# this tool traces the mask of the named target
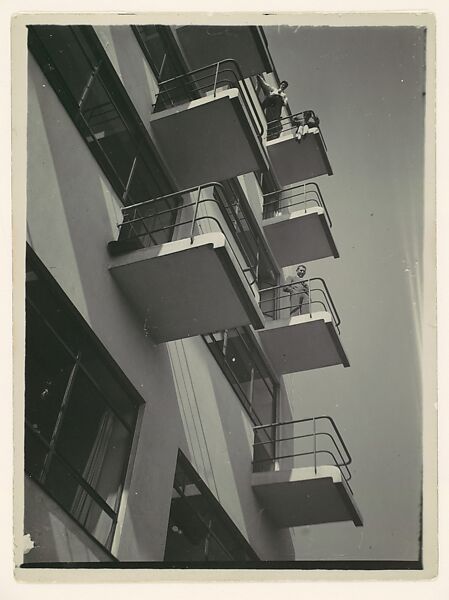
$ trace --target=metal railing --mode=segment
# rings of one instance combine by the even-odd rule
[[[327,286],[324,280],[320,276],[307,279],[297,279],[290,283],[287,282],[276,286],[259,290],[260,296],[259,305],[264,315],[274,320],[283,319],[287,319],[300,314],[313,316],[314,312],[323,310],[330,313],[331,317],[336,329],[340,334],[340,328],[341,320]]]
[[[268,122],[267,126],[269,130],[273,130],[279,133],[270,139],[274,139],[289,133],[296,133],[301,120],[305,117],[306,113],[308,113],[316,119],[316,113],[312,110],[306,110],[291,114],[290,114],[277,120]],[[319,135],[326,151],[327,151],[327,146],[322,133],[321,125],[318,126],[319,132],[317,135]]]
[[[237,88],[240,92],[240,96],[257,136],[261,138],[264,132],[264,127],[251,95],[246,81],[243,77],[238,63],[233,59],[225,59],[218,62],[160,82],[159,89],[153,111],[158,112],[202,97],[211,96],[216,97],[218,90]]]
[[[126,249],[130,247],[130,242],[137,242],[130,249],[154,246],[169,241],[190,238],[190,244],[194,242],[195,236],[214,231],[214,224],[228,240],[229,234],[233,237],[229,246],[248,283],[251,287],[257,282],[259,256],[257,235],[240,209],[240,200],[235,192],[217,182],[211,182],[121,208],[123,222],[116,225],[120,231],[118,242]],[[189,194],[194,194],[194,200],[184,198]],[[201,227],[208,221],[210,227]],[[240,251],[241,259],[237,253],[235,247]],[[242,258],[246,264],[242,266]],[[215,208],[211,208],[211,203]]]
[[[349,489],[353,493],[349,482],[352,476],[349,466],[352,462],[352,458],[342,437],[334,421],[330,416],[324,415],[316,417],[273,423],[254,427],[253,459],[252,463],[254,471],[282,470],[283,465],[285,468],[304,467],[313,467],[316,475],[320,466],[328,466],[330,460],[332,465],[338,467]],[[274,445],[275,449],[272,453],[273,443],[271,439],[266,441],[260,441],[260,434],[268,429],[275,440]]]
[[[332,227],[332,222],[319,187],[315,182],[305,182],[300,184],[265,194],[264,195],[263,218],[266,219],[288,210],[293,207],[297,206],[302,208],[306,213],[310,205],[323,208],[326,219],[330,227]]]

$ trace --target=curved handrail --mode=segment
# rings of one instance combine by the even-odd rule
[[[315,277],[311,278],[305,279],[303,281],[310,284],[313,281],[318,281],[322,283],[324,290],[319,287],[309,289],[309,294],[312,292],[319,292],[323,294],[335,325],[338,329],[341,323],[341,319],[331,296],[328,288],[323,278],[319,277]],[[260,290],[261,295],[266,292],[282,290],[290,284],[285,283]],[[264,303],[271,302],[289,297],[291,293],[278,295],[278,297],[262,299],[259,302],[260,305]],[[312,300],[307,303],[310,305],[316,303],[319,301]],[[276,312],[283,309],[276,308],[273,312]]]
[[[164,91],[164,87],[173,83],[180,82],[184,79],[192,78],[195,74],[214,69],[215,68],[214,82],[212,88],[208,91],[213,91],[215,98],[218,84],[226,84],[233,87],[238,87],[242,92],[242,100],[247,110],[257,135],[260,139],[263,136],[264,130],[263,124],[257,111],[255,105],[244,78],[239,65],[235,59],[227,58],[205,66],[171,78],[160,82],[158,97],[165,92],[175,91],[179,86],[169,87]],[[235,81],[230,80],[218,81],[218,73],[231,72],[235,78]],[[220,71],[220,65],[231,63],[235,70],[228,68]],[[200,76],[199,80],[207,79],[213,76],[213,72],[209,74],[201,77]],[[196,81],[186,82],[194,85]],[[208,85],[203,88],[207,89]]]
[[[329,437],[341,461],[338,461],[333,451],[325,449],[317,449],[315,440],[313,451],[299,452],[281,455],[277,454],[268,458],[263,458],[252,461],[254,465],[266,462],[271,462],[288,458],[292,458],[306,456],[315,456],[318,454],[329,454],[333,459],[334,463],[339,469],[349,488],[352,492],[349,481],[352,477],[349,466],[352,462],[352,457],[333,418],[327,415],[323,415],[316,417],[311,417],[303,419],[272,423],[252,427],[255,435],[262,430],[267,429],[278,429],[283,426],[290,425],[295,425],[307,423],[313,423],[314,430],[313,433],[300,435],[292,435],[288,437],[277,437],[276,432],[274,436],[277,445],[280,442],[308,438]],[[316,422],[327,421],[330,425],[332,432],[327,431],[316,431]],[[268,441],[254,441],[253,448],[266,446],[272,443],[272,439]],[[341,447],[337,444],[334,434],[337,439]],[[316,458],[314,462],[316,467]]]
[[[249,250],[243,244],[227,209],[231,211],[236,224],[241,222],[234,208],[238,203],[225,203],[226,191],[220,183],[209,184],[170,194],[133,205],[120,208],[123,214],[143,207],[162,200],[198,191],[198,199],[180,207],[175,207],[158,211],[153,213],[126,220],[118,224],[118,228],[133,226],[136,223],[143,223],[145,231],[141,233],[134,233],[129,239],[149,236],[153,243],[157,245],[154,235],[160,232],[191,224],[192,228],[190,236],[192,241],[194,228],[199,221],[208,220],[215,222],[226,239],[228,237],[220,221],[212,215],[197,216],[198,205],[211,202],[216,204],[244,259],[248,265],[247,270],[243,267],[232,245],[230,247],[239,266],[243,273],[249,270],[253,278],[252,282],[247,279],[250,288],[257,282],[257,255],[252,252],[250,257]],[[144,223],[148,219],[154,219],[168,213],[177,212],[188,207],[195,207],[195,212],[192,217],[180,222],[149,230]],[[200,190],[211,187],[220,189],[222,193],[216,198],[199,198]],[[256,236],[252,233],[254,237],[257,245]]]
[[[305,113],[311,113],[315,117],[317,116],[313,110],[305,110],[283,117],[279,120],[267,122],[267,127],[272,123],[281,123],[282,128],[283,130],[283,123],[286,122],[290,123],[291,126],[284,129],[284,131],[290,131],[293,129],[297,128],[298,124],[296,120],[298,118],[304,116]],[[325,141],[324,137],[322,133],[321,126],[318,126],[319,132],[320,137],[323,143],[325,149],[327,152],[327,145]]]
[[[305,204],[307,201],[307,192],[316,194],[319,199],[308,200],[314,202],[323,209],[330,227],[332,227],[332,221],[320,189],[318,185],[314,182],[305,182],[291,187],[280,189],[263,195],[264,199],[276,195],[281,196],[277,198],[264,203],[263,209],[272,204],[280,203],[284,200],[286,201],[304,194],[305,198],[304,201],[289,204],[285,207],[281,207],[280,210],[299,204]],[[282,199],[282,194],[286,194],[291,191],[298,189],[303,189],[297,194],[292,194]],[[312,187],[312,190],[307,190],[306,187]]]
[[[142,207],[165,200],[195,192],[199,192],[204,189],[212,188],[219,190],[219,199],[220,209],[231,231],[235,230],[235,226],[230,219],[226,208],[229,208],[236,223],[240,223],[243,219],[236,213],[234,207],[240,205],[240,200],[233,189],[231,192],[235,199],[235,203],[230,202],[226,202],[228,193],[222,183],[216,182],[209,182],[198,186],[187,188],[178,192],[174,192],[132,205],[121,207],[122,214],[132,210],[136,210]],[[180,207],[170,208],[163,211],[159,211],[149,215],[135,219],[128,220],[118,225],[119,228],[125,225],[129,225],[136,221],[157,216],[169,212],[186,208],[195,204],[195,202]],[[251,235],[254,239],[257,245],[257,236],[255,232],[250,230]],[[208,200],[217,202],[216,198]],[[237,237],[237,242],[241,241]],[[253,258],[257,258],[254,254]]]
[[[326,420],[330,422],[343,447],[345,452],[349,458],[348,464],[351,464],[352,458],[346,445],[333,418],[328,415],[322,415],[315,417],[311,417],[297,420],[293,420],[277,422],[272,423],[253,427],[253,431],[273,427],[278,427],[286,425],[290,425],[300,423],[310,422],[322,420]]]
[[[289,441],[294,439],[298,439],[313,438],[314,435],[319,436],[325,436],[329,437],[335,446],[337,450],[340,455],[341,461],[341,465],[339,462],[338,466],[348,466],[352,461],[351,457],[345,448],[343,440],[339,436],[339,440],[342,444],[347,455],[347,458],[345,459],[332,436],[329,432],[324,431],[322,432],[316,432],[316,434],[310,433],[311,434],[306,434],[284,438],[276,438],[276,442]],[[259,446],[266,445],[273,442],[270,440],[268,441],[264,441],[254,442],[253,446]],[[319,420],[316,417],[315,421]]]

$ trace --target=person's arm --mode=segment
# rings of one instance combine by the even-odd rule
[[[258,75],[258,79],[263,90],[267,95],[271,94],[274,92],[276,92],[276,89],[267,83],[262,76]]]
[[[283,288],[283,291],[291,293],[293,291],[291,285],[288,285],[291,284],[293,282],[293,278],[290,276],[289,276],[286,281],[287,285],[286,284]]]

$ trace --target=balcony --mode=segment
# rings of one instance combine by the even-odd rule
[[[305,183],[264,195],[263,228],[278,263],[282,267],[332,256],[338,258],[339,254],[331,232],[332,223],[320,190],[316,183]]]
[[[278,375],[342,364],[345,368],[350,365],[340,340],[340,319],[326,284],[322,278],[311,278],[304,281],[309,291],[297,292],[286,284],[260,290],[260,299],[259,304],[266,319],[264,329],[258,332],[261,342]]]
[[[161,83],[150,124],[154,139],[167,166],[179,187],[186,188],[212,181],[224,181],[249,172],[268,169],[268,159],[262,140],[265,127],[263,113],[251,84],[244,81],[238,64],[232,60],[226,60],[165,81]]]
[[[108,243],[108,249],[111,256],[110,272],[136,311],[144,326],[145,332],[157,343],[183,338],[250,324],[256,327],[263,327],[263,316],[257,303],[258,293],[256,282],[258,255],[251,250],[258,247],[252,239],[255,233],[240,214],[238,200],[221,184],[210,183],[134,205],[122,208],[123,222],[118,225],[120,232],[118,240]]]
[[[357,528],[363,525],[362,517],[355,502],[350,484],[351,474],[349,467],[352,459],[341,435],[332,418],[325,416],[259,426],[254,428],[252,487],[260,503],[269,514],[276,525],[281,528],[347,521],[352,521]]]
[[[175,34],[191,69],[198,69],[208,64],[232,58],[239,63],[242,74],[245,78],[266,72],[272,72],[274,67],[268,48],[266,39],[262,28],[255,26],[208,26],[188,25],[175,28]]]
[[[327,148],[322,134],[321,127],[315,127],[298,142],[296,135],[300,121],[308,112],[313,114],[313,111],[304,111],[296,114],[286,116],[277,121],[268,123],[268,133],[266,145],[273,171],[279,183],[283,187],[323,175],[332,175],[332,169],[327,154]]]

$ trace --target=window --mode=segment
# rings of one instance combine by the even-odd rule
[[[92,536],[107,549],[111,548],[139,405],[142,401],[130,384],[90,331],[54,281],[49,281],[50,276],[30,248],[27,254],[26,294],[25,439],[25,472],[38,483]]]
[[[28,43],[30,50],[105,174],[124,205],[133,205],[171,192],[172,188],[160,165],[158,158],[148,134],[92,27],[86,26],[31,26],[29,30]],[[161,236],[161,243],[171,239],[173,229],[167,228]],[[130,229],[123,227],[121,234],[126,237]],[[161,210],[168,207],[162,203],[153,210]],[[172,212],[173,220],[177,213]]]
[[[267,365],[250,328],[241,327],[203,336],[209,348],[250,417],[255,425],[264,425],[276,422],[279,386],[277,381]],[[258,435],[263,442],[272,441],[273,444],[264,444],[258,447],[258,452],[270,453],[256,458],[269,458],[274,453],[274,429],[268,428],[260,431]]]
[[[256,554],[186,458],[179,450],[174,480],[164,560],[177,562],[218,561],[240,561],[259,560]]]
[[[133,26],[132,28],[150,66],[156,78],[160,82],[169,79],[186,72],[186,67],[176,43],[171,34],[170,27],[157,25],[147,25],[145,26]]]

